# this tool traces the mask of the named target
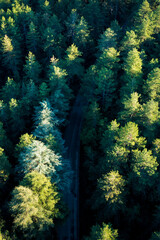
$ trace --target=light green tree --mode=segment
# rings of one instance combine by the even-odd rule
[[[80,52],[75,44],[72,44],[71,46],[67,48],[66,52],[66,56],[64,62],[63,60],[63,65],[66,70],[67,70],[68,76],[72,79],[76,76],[80,78],[81,77],[83,76],[84,69],[82,64],[84,60],[83,59],[81,56],[82,56],[82,53]]]
[[[59,211],[57,204],[60,200],[60,196],[55,185],[51,183],[49,178],[45,177],[45,175],[35,171],[30,172],[32,173],[28,173],[20,183],[20,185],[21,185],[28,188],[32,190],[34,194],[38,196],[38,201],[41,206],[44,210],[47,216],[51,218],[59,217],[61,213]]]
[[[96,225],[92,226],[90,234],[90,236],[85,238],[85,240],[116,240],[118,237],[118,231],[114,229],[113,228],[111,224],[107,224],[103,223],[102,226],[102,228],[100,225]]]
[[[142,192],[148,187],[152,187],[155,182],[155,180],[157,176],[157,169],[158,165],[156,157],[152,156],[152,151],[145,148],[141,151],[136,149],[137,150],[133,150],[133,174],[130,175],[133,177],[132,181],[135,189]]]
[[[22,234],[23,237],[28,239],[38,238],[39,239],[47,239],[47,237],[50,237],[51,232],[50,232],[53,227],[53,222],[52,218],[48,216],[41,205],[40,206],[38,195],[34,193],[31,189],[27,188],[28,187],[19,186],[14,189],[12,193],[12,197],[10,203],[9,202],[10,211],[14,219],[13,224],[13,226],[17,233]]]
[[[160,97],[160,68],[155,68],[148,74],[147,81],[145,82],[144,89],[145,93],[147,93],[149,98],[154,100],[159,101]]]

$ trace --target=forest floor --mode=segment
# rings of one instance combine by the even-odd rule
[[[71,185],[71,189],[66,189],[65,195],[64,197],[66,204],[69,209],[69,215],[65,223],[59,228],[58,233],[58,240],[78,240],[79,238],[79,163],[80,141],[80,132],[82,123],[83,109],[83,102],[82,97],[78,94],[75,100],[69,119],[69,123],[66,129],[64,138],[65,142],[65,146],[67,147],[66,158],[70,160],[71,161],[71,165],[73,172],[73,180]]]

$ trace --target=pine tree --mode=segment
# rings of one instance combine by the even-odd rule
[[[45,175],[46,176],[51,178],[52,182],[59,183],[60,179],[59,173],[62,171],[62,164],[61,157],[55,154],[55,152],[50,149],[41,142],[37,140],[33,140],[31,144],[26,147],[25,147],[24,151],[20,153],[18,161],[19,165],[17,166],[17,170],[21,176],[22,175],[29,173],[31,171],[36,171]]]
[[[82,54],[78,49],[76,46],[77,45],[72,44],[71,46],[67,48],[66,53],[66,57],[63,63],[64,68],[66,69],[68,74],[71,79],[73,79],[75,77],[81,78],[83,75],[84,69],[82,64],[84,60],[81,58]]]
[[[35,171],[31,171],[33,172],[27,174],[24,178],[20,184],[21,185],[30,189],[34,192],[33,193],[37,195],[39,200],[39,204],[42,206],[45,211],[47,216],[52,218],[59,217],[61,213],[59,211],[57,204],[60,200],[60,197],[56,187],[54,184],[51,184],[50,180],[42,174]]]
[[[142,60],[140,56],[140,52],[135,48],[132,49],[134,50],[130,50],[124,63],[124,69],[125,73],[122,77],[122,81],[123,80],[125,84],[126,85],[122,86],[121,91],[122,96],[126,95],[130,95],[132,93],[137,91],[138,89],[142,84]]]
[[[33,131],[34,137],[35,135],[37,139],[46,143],[46,140],[49,135],[51,135],[55,138],[56,144],[53,149],[55,152],[62,153],[64,152],[64,142],[62,138],[61,134],[58,128],[59,122],[58,117],[57,119],[56,113],[52,108],[49,101],[48,100],[40,103],[40,106],[35,107],[35,114],[34,118],[35,126],[35,130]]]
[[[152,151],[145,148],[142,151],[138,150],[134,150],[133,153],[133,175],[131,173],[131,176],[133,176],[133,181],[132,185],[133,183],[135,190],[142,191],[147,188],[150,187],[152,187],[155,182],[155,178],[157,177],[157,169],[158,165],[156,157],[153,157],[152,155]]]
[[[9,122],[10,124],[9,128],[12,133],[12,137],[14,138],[18,136],[18,135],[24,131],[25,127],[25,123],[23,117],[23,115],[21,107],[19,103],[20,102],[15,99],[11,98],[10,102],[9,103]]]
[[[30,80],[31,80],[35,83],[39,83],[40,81],[39,76],[41,71],[41,67],[39,63],[36,60],[35,55],[31,52],[29,52],[27,57],[26,60],[26,64],[24,66],[24,72],[25,76],[24,79],[28,82]]]
[[[37,55],[39,47],[39,41],[40,41],[39,37],[39,33],[38,33],[36,25],[32,22],[31,22],[29,26],[29,31],[27,33],[26,43],[28,51],[34,53],[32,54],[36,54]]]
[[[76,9],[72,9],[70,14],[67,19],[65,23],[67,28],[67,36],[69,37],[70,41],[68,42],[73,43],[74,43],[76,32],[76,26],[78,23],[78,19],[79,21],[78,17],[79,17]]]
[[[5,153],[4,152],[4,148],[3,150],[0,146],[0,189],[2,189],[9,176],[11,172],[11,166],[10,162],[9,162],[7,157]]]
[[[109,107],[110,107],[114,97],[114,93],[116,89],[116,83],[114,79],[114,72],[111,70],[104,67],[98,72],[97,85],[96,93],[99,94],[100,94],[102,103],[102,105],[105,111],[107,111]]]
[[[20,154],[20,152],[24,150],[25,148],[26,147],[30,145],[33,141],[33,140],[37,139],[32,135],[34,134],[30,134],[30,135],[27,133],[20,136],[22,137],[19,138],[19,142],[16,146],[15,150],[16,154],[16,156]]]
[[[141,106],[140,102],[139,98],[140,100],[141,95],[136,92],[133,92],[130,96],[125,98],[122,102],[123,106],[123,110],[119,113],[119,116],[120,120],[130,121],[134,121],[138,123],[140,116],[141,118],[142,104]]]
[[[99,40],[98,41],[98,49],[100,53],[103,53],[104,50],[110,48],[116,48],[117,44],[117,35],[111,28],[107,28],[105,32],[101,35]]]
[[[108,212],[110,216],[114,216],[119,213],[118,212],[119,210],[123,210],[125,202],[125,193],[124,189],[126,184],[126,181],[122,178],[124,177],[120,175],[118,171],[112,171],[102,176],[102,178],[98,180],[97,191],[97,193],[95,193],[96,197],[94,205],[93,204],[94,208],[98,208],[98,209],[103,207],[103,212],[100,213],[100,214],[104,220],[107,218],[106,213]]]
[[[36,238],[41,239],[45,239],[50,238],[50,232],[52,227],[53,229],[53,222],[52,218],[49,217],[43,209],[39,202],[38,195],[34,194],[34,192],[30,189],[26,187],[20,186],[14,189],[12,193],[12,198],[9,204],[10,210],[11,213],[14,219],[13,224],[15,231],[16,229],[17,237],[19,234],[23,234],[24,238],[31,239]]]
[[[129,31],[127,31],[126,34],[123,39],[121,43],[121,47],[122,51],[127,52],[128,52],[134,48],[138,48],[139,46],[139,41],[137,37],[137,36],[133,30]]]
[[[113,228],[111,224],[107,224],[103,223],[102,226],[102,228],[100,225],[96,225],[92,226],[90,234],[90,236],[85,238],[85,240],[100,240],[98,239],[105,240],[116,240],[118,237],[118,231],[114,229]]]
[[[18,74],[20,60],[20,56],[19,49],[16,49],[16,42],[15,45],[14,45],[12,40],[11,40],[6,34],[2,40],[2,49],[3,63],[5,67],[9,70],[11,70],[12,74],[16,77],[14,78],[19,78],[19,72]]]
[[[145,93],[147,93],[149,98],[154,100],[159,101],[160,99],[160,95],[159,97],[160,91],[160,68],[154,68],[148,75],[147,80],[144,87]]]
[[[84,18],[83,16],[82,16],[79,22],[76,27],[75,32],[76,32],[74,40],[75,45],[79,48],[78,49],[85,51],[85,52],[89,50],[89,48],[87,48],[87,45],[89,45],[90,40],[89,36],[90,38],[90,33],[87,23]]]
[[[4,86],[2,87],[1,92],[0,94],[2,99],[7,103],[8,103],[11,98],[15,98],[13,99],[19,98],[20,94],[20,84],[15,82],[13,79],[8,77],[8,78]]]

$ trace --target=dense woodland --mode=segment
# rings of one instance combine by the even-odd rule
[[[160,112],[159,108],[160,98],[160,0],[30,0],[0,0],[0,240],[57,239],[57,229],[67,218],[69,211],[65,203],[63,195],[66,188],[70,188],[72,171],[69,159],[65,158],[65,150],[64,133],[68,123],[68,118],[77,94],[82,94],[84,103],[83,122],[81,133],[80,174],[80,240],[160,240]]]

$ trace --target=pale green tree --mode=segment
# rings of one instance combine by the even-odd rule
[[[12,197],[10,203],[9,202],[10,211],[14,219],[13,222],[13,226],[17,233],[23,235],[25,240],[26,238],[31,239],[35,238],[40,239],[47,239],[47,237],[50,237],[51,232],[50,232],[53,227],[53,222],[52,218],[48,216],[41,205],[40,206],[38,195],[34,193],[31,189],[27,188],[28,187],[19,186],[14,189],[12,193]]]
[[[91,230],[90,235],[89,237],[85,237],[85,240],[114,240],[118,239],[118,230],[113,229],[112,225],[110,223],[108,224],[103,223],[102,226],[101,228],[101,226],[97,224],[97,225],[92,226]]]

